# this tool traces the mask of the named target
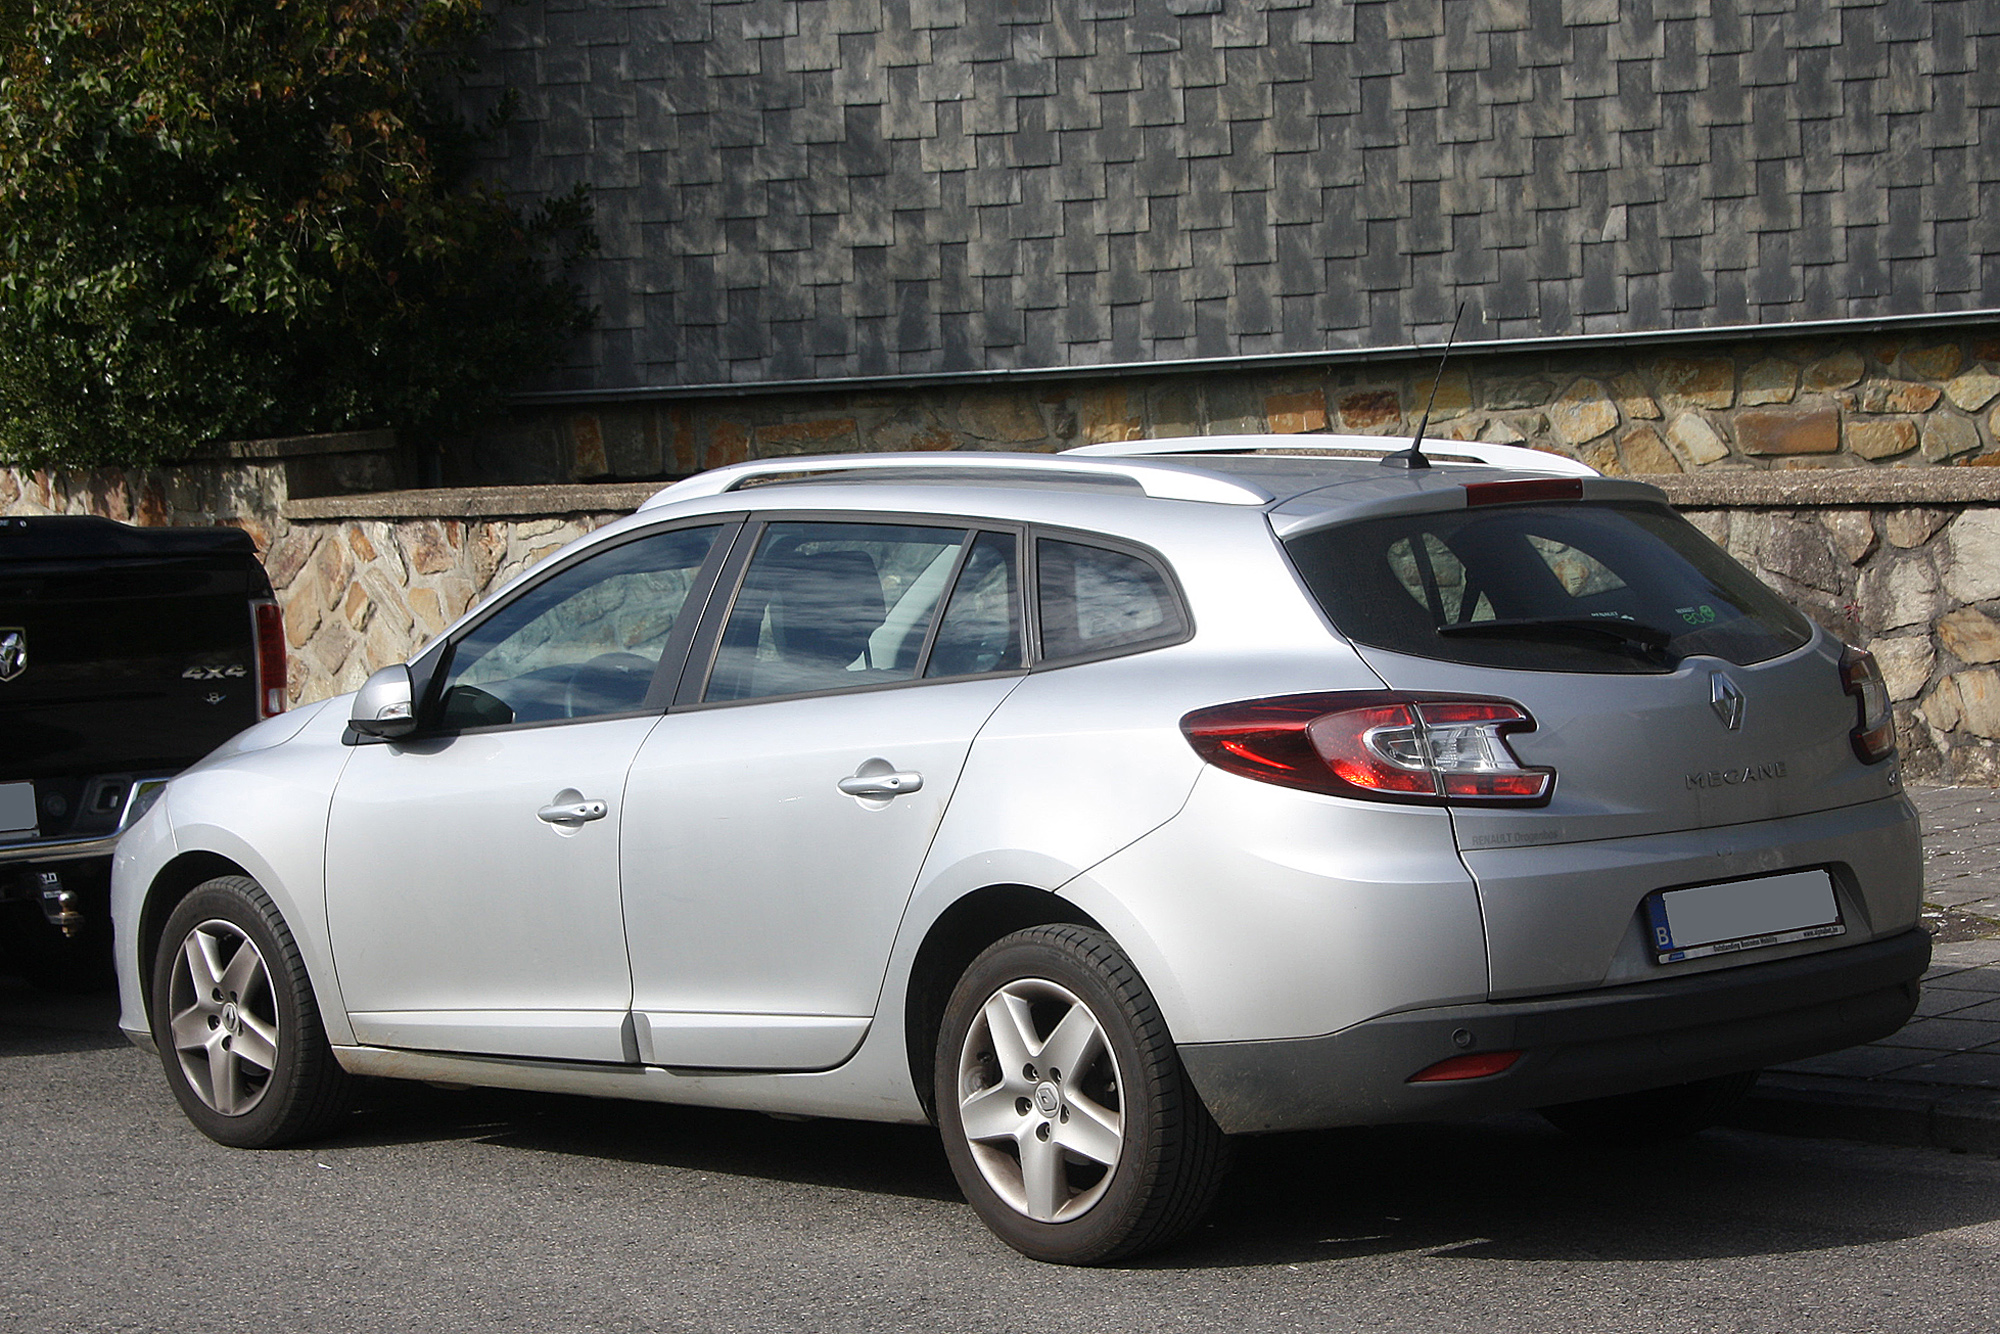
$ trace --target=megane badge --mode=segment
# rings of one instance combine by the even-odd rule
[[[1722,672],[1714,672],[1711,678],[1711,707],[1727,729],[1733,731],[1740,730],[1745,702],[1742,692]]]
[[[27,644],[24,627],[0,627],[0,682],[10,681],[24,674],[27,663]]]

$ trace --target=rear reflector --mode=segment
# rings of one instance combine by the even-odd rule
[[[1583,498],[1583,478],[1555,478],[1545,479],[1467,483],[1464,487],[1467,508],[1489,505],[1574,500]]]
[[[1549,800],[1556,771],[1521,764],[1506,740],[1508,734],[1534,730],[1534,720],[1519,706],[1503,699],[1382,692],[1313,693],[1251,700],[1196,710],[1181,719],[1183,734],[1206,761],[1240,776],[1314,792],[1383,801],[1429,804],[1538,805]]]
[[[285,710],[287,681],[286,643],[281,609],[275,601],[262,600],[252,603],[256,639],[257,693],[259,719],[273,717]]]
[[[1408,1083],[1451,1081],[1486,1077],[1504,1072],[1514,1064],[1522,1054],[1518,1049],[1456,1056],[1430,1066],[1409,1077]]]

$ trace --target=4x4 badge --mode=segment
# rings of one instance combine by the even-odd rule
[[[1711,675],[1711,706],[1727,729],[1733,731],[1740,730],[1745,701],[1741,692],[1728,677],[1718,671]]]
[[[0,627],[0,681],[11,681],[24,673],[27,663],[27,644],[24,627]]]

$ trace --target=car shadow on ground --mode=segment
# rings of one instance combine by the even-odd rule
[[[1465,1259],[1589,1262],[1711,1260],[1814,1251],[1915,1237],[2000,1221],[2000,1163],[1921,1149],[1875,1148],[1719,1129],[1679,1143],[1603,1148],[1568,1139],[1529,1113],[1469,1123],[1414,1125],[1247,1138],[1236,1142],[1236,1165],[1212,1213],[1189,1239],[1133,1267],[1163,1270],[1258,1267],[1414,1253]],[[791,1121],[754,1113],[497,1090],[451,1089],[372,1079],[342,1132],[304,1150],[466,1140],[515,1149],[935,1201],[960,1199],[933,1129],[833,1120]],[[40,993],[0,974],[0,1059],[121,1048],[114,996]]]
[[[1468,1123],[1392,1126],[1240,1140],[1237,1164],[1217,1206],[1194,1239],[1146,1266],[1165,1268],[1260,1266],[1408,1253],[1493,1261],[1632,1262],[1727,1260],[1873,1244],[1985,1224],[2000,1219],[1999,1169],[1954,1172],[1950,1156],[1927,1150],[1884,1149],[1717,1130],[1674,1143],[1603,1147],[1572,1140],[1528,1113]]]
[[[1236,1144],[1236,1165],[1213,1212],[1189,1239],[1131,1267],[1166,1270],[1261,1267],[1412,1253],[1502,1261],[1700,1261],[1814,1251],[1913,1237],[2000,1220],[2000,1167],[1968,1174],[1922,1169],[1960,1161],[1934,1151],[1867,1148],[1719,1130],[1673,1144],[1608,1148],[1581,1144],[1525,1113],[1476,1122],[1357,1129],[1243,1139]],[[463,1138],[505,1147],[929,1200],[960,1199],[933,1129],[830,1120],[782,1121],[761,1114],[488,1090],[458,1091],[384,1082],[374,1087],[338,1143],[355,1146]],[[1864,1157],[1867,1171],[1850,1171],[1852,1155]]]
[[[353,1118],[334,1142],[355,1147],[466,1138],[504,1147],[933,1200],[959,1198],[933,1128],[822,1119],[783,1119],[759,1113],[490,1089],[451,1089],[398,1081],[369,1080]]]
[[[0,968],[0,1060],[8,1057],[114,1049],[129,1045],[117,1026],[118,1007],[116,993],[100,990],[76,994],[39,990]]]

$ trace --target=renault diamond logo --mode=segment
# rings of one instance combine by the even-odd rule
[[[1722,672],[1714,672],[1711,678],[1711,705],[1718,717],[1729,731],[1740,731],[1745,701],[1741,692]]]
[[[19,627],[0,627],[0,681],[11,681],[24,673],[27,663],[27,643],[24,629]]]

